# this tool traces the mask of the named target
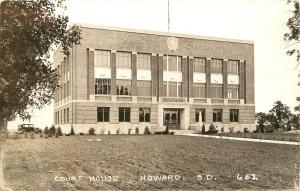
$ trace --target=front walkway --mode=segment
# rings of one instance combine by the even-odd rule
[[[209,135],[195,134],[188,133],[184,134],[178,134],[178,136],[186,136],[203,137],[210,138],[223,139],[236,140],[241,141],[256,142],[271,143],[278,144],[295,145],[300,146],[300,142],[283,141],[270,140],[260,139],[244,138],[233,137],[229,137],[214,135]]]

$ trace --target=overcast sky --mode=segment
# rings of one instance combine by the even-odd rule
[[[286,50],[286,44],[283,40],[283,35],[287,30],[285,24],[289,15],[288,7],[285,0],[179,0],[170,0],[170,26],[171,32],[178,33],[183,33],[204,36],[220,37],[237,39],[252,40],[255,44],[255,94],[256,112],[268,112],[276,100],[280,100],[292,108],[297,104],[295,97],[300,94],[297,82],[296,62],[294,57],[290,57],[285,54]],[[67,9],[66,14],[69,16],[72,23],[83,23],[139,29],[161,31],[167,32],[168,26],[167,0],[66,0]],[[53,104],[40,111],[35,111],[31,122],[40,127],[44,127],[53,123]],[[15,127],[21,121],[17,120],[9,123],[9,127]]]

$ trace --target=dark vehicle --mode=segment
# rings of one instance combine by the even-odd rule
[[[20,124],[22,125],[18,125],[18,132],[21,134],[27,132],[43,133],[41,132],[43,131],[39,128],[35,128],[33,124]]]

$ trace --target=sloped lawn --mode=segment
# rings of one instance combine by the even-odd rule
[[[105,136],[76,136],[55,138],[17,139],[7,139],[5,158],[5,171],[6,187],[15,190],[86,190],[97,189],[102,190],[111,189],[116,190],[120,189],[124,190],[133,189],[145,190],[162,189],[183,189],[187,190],[216,189],[228,190],[239,189],[293,189],[295,180],[299,171],[300,160],[299,153],[299,147],[295,146],[213,139],[196,137],[153,135],[148,136],[122,135],[109,135]],[[153,177],[161,175],[173,175],[173,179],[153,181]],[[253,173],[258,180],[237,180],[238,173],[240,178]],[[71,181],[57,181],[72,176],[82,176]],[[117,181],[107,181],[111,176],[117,177]],[[86,141],[89,139],[101,139],[101,141]],[[180,180],[174,180],[175,175],[180,176]],[[101,175],[102,179],[106,181],[99,181]],[[206,174],[209,180],[205,180]],[[96,178],[90,181],[92,177]]]

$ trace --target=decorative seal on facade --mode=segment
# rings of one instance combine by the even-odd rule
[[[173,51],[175,51],[178,47],[178,43],[179,45],[178,40],[178,38],[174,37],[168,37],[167,40],[167,44],[169,49]]]

